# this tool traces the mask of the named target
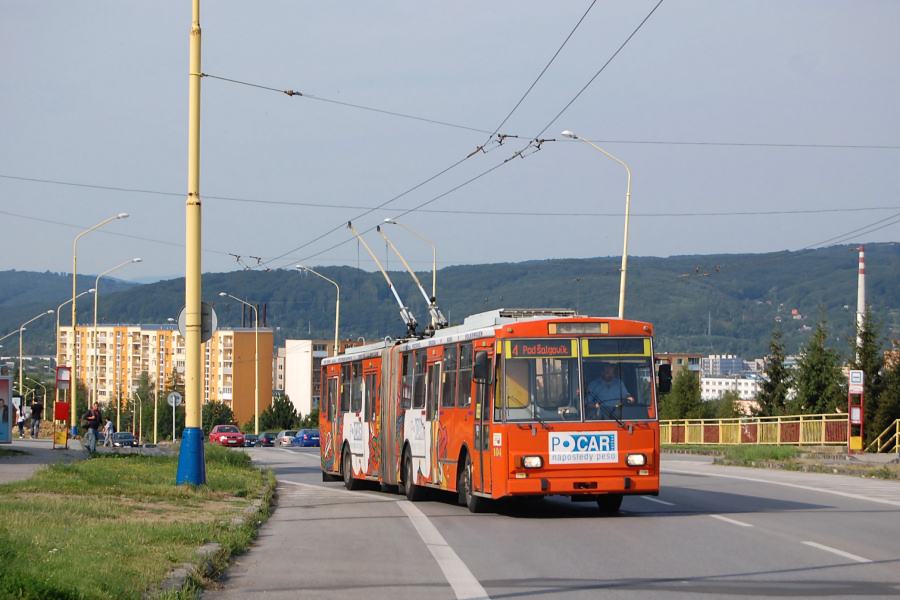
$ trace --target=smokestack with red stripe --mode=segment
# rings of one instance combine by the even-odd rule
[[[859,262],[858,285],[857,318],[857,325],[858,329],[857,338],[857,347],[859,348],[862,344],[860,333],[863,323],[864,316],[866,308],[865,293],[865,264],[864,245],[859,245]]]

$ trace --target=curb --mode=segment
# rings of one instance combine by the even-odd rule
[[[197,549],[196,553],[198,558],[195,563],[185,563],[179,568],[174,569],[170,575],[156,588],[144,595],[145,599],[149,600],[164,594],[180,594],[188,586],[212,575],[217,569],[216,565],[229,558],[228,552],[217,542],[210,542]],[[232,519],[231,528],[238,528],[249,522],[256,521],[257,525],[254,529],[254,535],[261,521],[260,517],[263,507],[263,499],[274,489],[274,485],[270,485],[267,472],[260,469],[260,473],[265,483],[257,498],[252,501],[245,516],[239,516]]]

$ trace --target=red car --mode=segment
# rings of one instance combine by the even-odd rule
[[[216,425],[212,430],[209,436],[209,442],[215,444],[219,444],[223,446],[228,446],[243,447],[244,443],[244,436],[236,425]]]

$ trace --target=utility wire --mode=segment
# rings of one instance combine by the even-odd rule
[[[300,97],[352,108],[363,110],[409,119],[466,130],[494,135],[485,130],[411,115],[344,102],[330,99],[322,98],[308,94],[299,92],[292,90],[282,90],[270,87],[203,73],[201,76],[237,84],[285,94],[291,97]]]
[[[583,87],[563,108],[535,137],[539,137],[557,121],[562,115],[584,92],[617,56],[637,33],[661,5],[664,0],[660,0],[637,27],[601,67],[587,83]]]

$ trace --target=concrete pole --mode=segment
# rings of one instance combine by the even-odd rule
[[[865,263],[864,246],[860,244],[859,249],[858,293],[857,308],[857,362],[860,359],[859,350],[862,344],[861,330],[863,325],[866,309],[865,286]]]
[[[201,229],[202,204],[200,198],[200,129],[201,51],[200,0],[192,0],[192,24],[190,33],[189,108],[189,142],[188,197],[186,203],[186,263],[185,286],[185,430],[182,441],[176,483],[199,485],[206,484],[205,460],[201,422],[201,405],[203,386],[201,299]]]

